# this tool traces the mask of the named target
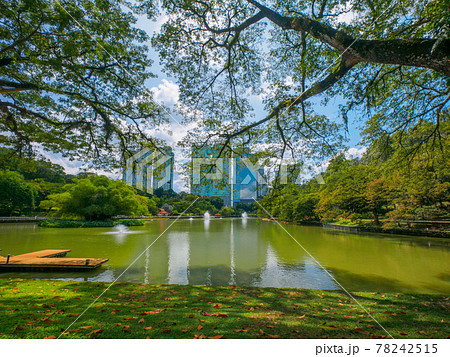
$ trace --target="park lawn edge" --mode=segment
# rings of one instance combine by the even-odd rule
[[[381,338],[389,338],[388,334],[360,307],[343,292],[319,290],[225,286],[181,285],[119,283],[113,284],[83,315],[83,311],[112,283],[21,279],[0,279],[0,338],[55,338],[68,329],[61,338]],[[364,307],[394,338],[448,338],[450,334],[448,320],[450,305],[449,296],[440,295],[366,292],[352,293]]]

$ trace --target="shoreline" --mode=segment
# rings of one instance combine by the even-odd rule
[[[379,227],[355,226],[351,226],[335,224],[331,223],[311,222],[297,222],[279,221],[280,223],[289,224],[299,225],[304,226],[316,226],[324,228],[322,229],[327,229],[339,231],[344,231],[347,233],[379,233],[384,234],[403,235],[423,237],[438,238],[450,238],[450,232],[437,231],[429,230],[428,231],[424,230],[407,229],[397,228],[389,228],[387,229]],[[262,221],[275,222],[275,220],[267,218],[262,218]]]

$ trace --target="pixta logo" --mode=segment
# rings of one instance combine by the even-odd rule
[[[266,172],[265,159],[258,159],[255,164],[247,157],[225,159],[223,158],[192,158],[192,174],[193,184],[201,184],[201,176],[210,181],[221,181],[228,178],[230,184],[235,184],[238,176],[237,172],[245,167],[253,178],[248,175],[239,183],[244,184],[255,181],[259,184],[264,185],[269,184],[264,176],[264,172]],[[280,184],[286,184],[290,181],[296,184],[301,184],[303,175],[307,173],[303,168],[299,167],[295,160],[291,159],[280,159],[278,166],[278,178]],[[319,173],[314,176],[318,184],[326,184],[321,174]],[[296,176],[289,174],[289,167],[297,167]],[[202,169],[202,166],[207,166],[208,170]]]
[[[128,185],[133,186],[142,191],[145,191],[152,194],[154,190],[162,187],[171,180],[171,174],[172,156],[145,148],[126,160],[125,180]]]

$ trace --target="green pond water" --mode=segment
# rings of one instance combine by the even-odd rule
[[[362,234],[346,233],[314,227],[284,225],[296,242],[276,224],[249,218],[245,220],[241,219],[181,220],[153,220],[140,227],[57,229],[53,228],[41,228],[34,224],[0,224],[0,255],[18,254],[45,249],[70,249],[69,257],[102,258],[110,259],[101,268],[88,272],[34,272],[0,273],[0,278],[5,279],[14,277],[100,281],[113,281],[119,277],[118,281],[125,282],[226,285],[335,289],[340,288],[333,278],[349,291],[417,292],[450,294],[450,241],[421,237],[394,236],[378,234]],[[302,247],[310,253],[320,264],[304,251]]]

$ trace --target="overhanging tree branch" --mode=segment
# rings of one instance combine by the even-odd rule
[[[290,17],[284,16],[253,0],[246,0],[259,9],[262,14],[273,23],[285,30],[305,31],[313,37],[337,50],[341,53],[347,53],[359,62],[401,65],[420,67],[432,69],[450,76],[450,39],[400,39],[378,40],[368,40],[355,38],[343,31],[337,30],[323,22],[310,19],[305,16]]]
[[[343,57],[339,65],[324,79],[315,83],[307,90],[302,93],[298,96],[284,101],[278,104],[266,117],[243,128],[233,133],[223,135],[226,139],[225,146],[229,143],[231,139],[244,133],[276,117],[284,110],[300,104],[309,98],[325,91],[338,81],[358,62],[353,59],[343,56]]]

